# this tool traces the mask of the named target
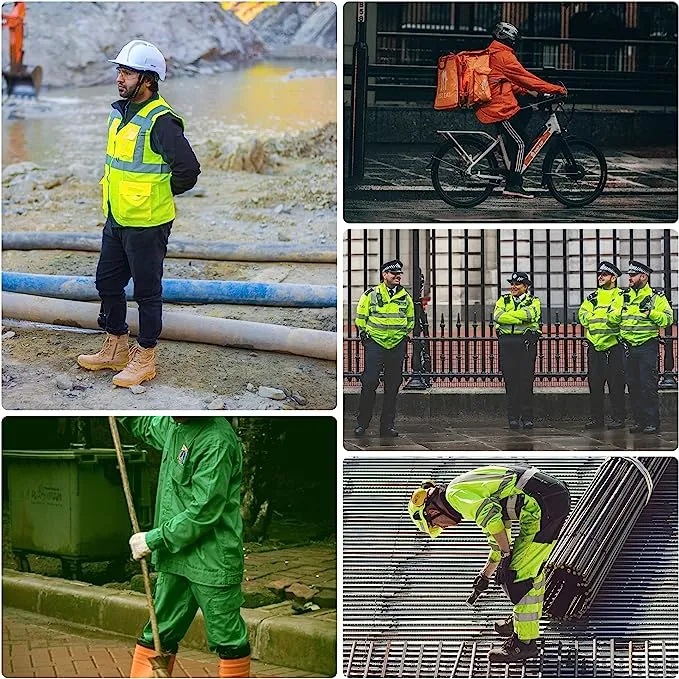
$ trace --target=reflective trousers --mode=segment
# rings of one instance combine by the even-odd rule
[[[176,653],[179,644],[186,634],[199,608],[203,614],[206,630],[206,635],[210,651],[215,652],[222,658],[233,659],[247,657],[250,653],[247,628],[240,614],[240,608],[244,600],[240,585],[224,586],[209,586],[195,583],[181,576],[160,572],[155,587],[154,601],[162,650],[169,653]],[[153,648],[153,640],[150,620],[145,627],[138,643],[149,648]]]

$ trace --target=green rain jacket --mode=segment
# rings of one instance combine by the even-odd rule
[[[670,325],[673,321],[673,311],[662,290],[655,290],[647,284],[637,291],[632,288],[624,290],[622,295],[614,299],[609,309],[609,322],[615,326],[619,326],[621,338],[630,345],[638,346],[659,336],[659,329]]]
[[[619,343],[619,327],[613,327],[609,322],[608,308],[617,298],[623,294],[620,288],[615,287],[609,290],[599,288],[587,297],[582,303],[578,312],[578,317],[581,324],[585,329],[585,337],[593,346],[596,351],[605,351]]]
[[[386,349],[391,349],[400,343],[414,327],[414,305],[411,297],[405,289],[400,287],[391,298],[384,282],[374,288],[370,288],[363,293],[358,302],[355,323],[360,331],[365,331],[373,340]]]
[[[526,469],[513,470],[507,467],[485,466],[455,477],[446,488],[446,501],[465,519],[474,521],[488,538],[491,552],[489,557],[491,561],[500,561],[501,551],[493,535],[505,530],[511,525],[511,521],[520,519],[522,533],[533,534],[540,531],[541,509],[537,501],[521,489],[529,477],[522,478]],[[520,503],[517,496],[521,496]]]
[[[240,496],[242,476],[242,452],[240,440],[224,417],[196,417],[185,423],[177,423],[171,417],[149,416],[117,418],[133,435],[152,447],[162,451],[153,529],[146,534],[146,541],[152,552],[152,562],[157,571],[175,574],[199,584],[217,586],[241,584],[244,566]]]
[[[498,335],[515,334],[524,334],[529,331],[539,334],[539,327],[541,311],[540,299],[527,293],[518,304],[512,294],[506,294],[499,298],[495,306],[493,317],[495,322]]]

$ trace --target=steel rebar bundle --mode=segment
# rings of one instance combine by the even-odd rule
[[[651,495],[655,486],[660,480],[670,461],[668,457],[648,457],[644,458],[609,458],[599,468],[592,482],[580,499],[565,524],[556,546],[545,567],[546,574],[545,611],[555,618],[574,618],[582,616],[590,607]]]

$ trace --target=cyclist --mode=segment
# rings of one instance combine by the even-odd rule
[[[491,100],[477,107],[476,114],[479,121],[484,124],[494,123],[503,137],[510,161],[510,173],[502,195],[531,199],[535,197],[523,188],[523,178],[521,173],[525,152],[525,134],[528,121],[532,112],[530,108],[520,109],[515,95],[566,94],[566,89],[562,86],[549,83],[530,73],[519,62],[515,54],[514,48],[519,35],[518,29],[510,23],[500,22],[495,27],[492,34],[494,38],[489,47],[490,77]]]

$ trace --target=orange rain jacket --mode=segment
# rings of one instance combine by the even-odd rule
[[[480,122],[486,124],[500,122],[510,118],[520,110],[514,94],[524,94],[529,91],[536,91],[540,93],[561,93],[565,91],[561,86],[549,83],[528,72],[519,62],[512,48],[495,40],[489,45],[490,55],[489,61],[490,67],[490,73],[489,77],[491,96],[490,101],[476,108],[476,116]]]

